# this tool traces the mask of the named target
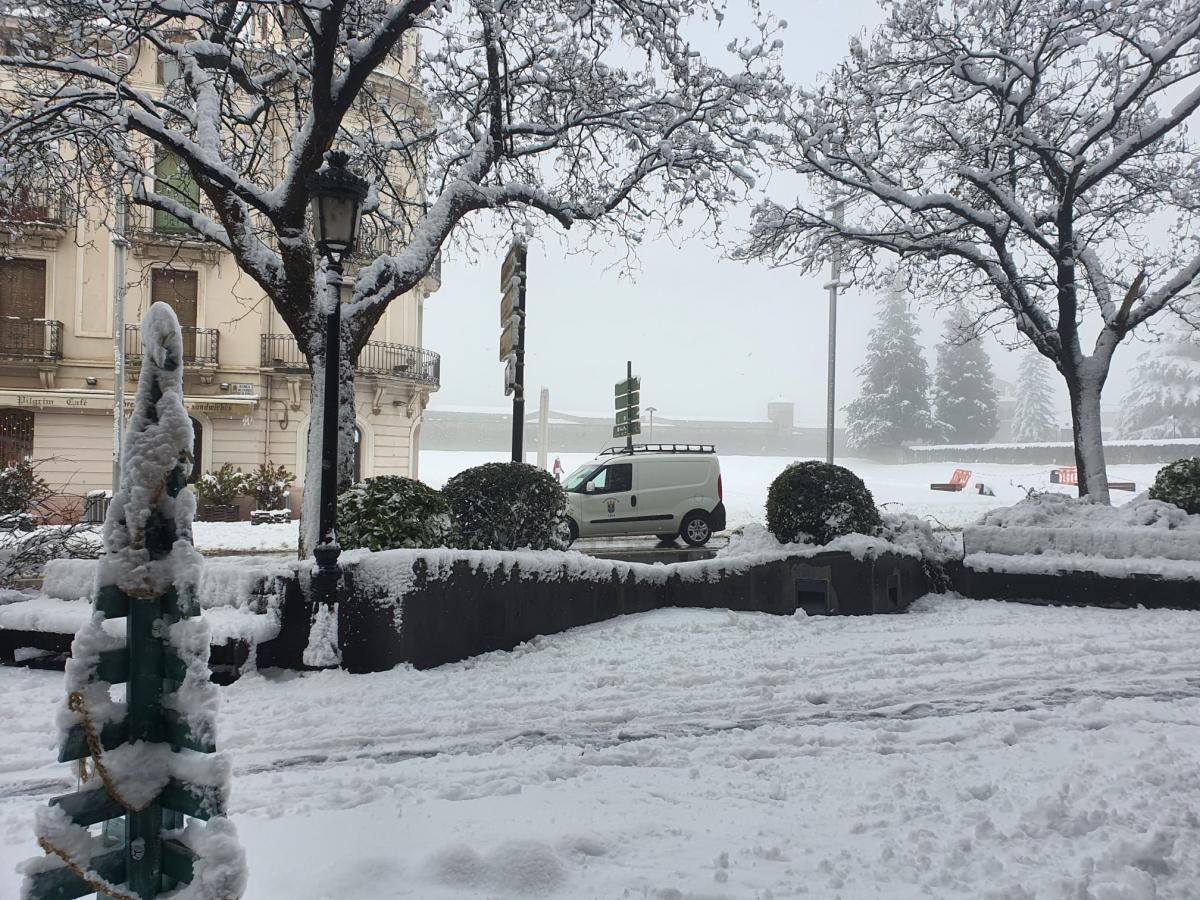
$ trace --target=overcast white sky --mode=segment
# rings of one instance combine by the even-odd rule
[[[677,246],[665,240],[643,245],[638,252],[641,270],[633,280],[611,270],[625,249],[598,257],[565,254],[557,237],[530,246],[526,370],[527,402],[535,406],[540,387],[550,388],[552,408],[566,412],[611,414],[613,384],[624,377],[627,358],[642,378],[642,407],[655,406],[662,417],[698,416],[763,419],[770,400],[794,401],[798,425],[825,423],[827,297],[822,278],[803,277],[797,271],[731,261],[700,241]],[[426,302],[424,345],[442,355],[442,388],[431,400],[431,409],[468,406],[502,410],[512,408],[503,394],[503,366],[498,362],[500,250],[471,261],[452,249],[446,253],[441,290]],[[875,27],[883,18],[875,0],[840,0],[836,3],[767,0],[790,25],[785,35],[785,64],[791,79],[807,84],[844,57],[849,35]],[[861,364],[877,298],[853,289],[842,292],[839,304],[837,406],[843,407],[857,396],[856,368]],[[1136,344],[1120,349],[1106,393],[1106,409],[1114,406],[1127,387],[1124,370],[1143,349]],[[724,26],[710,38],[718,48],[736,34],[748,33],[749,18],[734,0]],[[998,377],[1014,380],[1019,356],[988,342]],[[926,312],[921,321],[931,369],[941,325]],[[742,209],[729,218],[744,221]]]

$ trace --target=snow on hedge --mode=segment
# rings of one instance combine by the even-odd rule
[[[1138,573],[1183,578],[1200,578],[1200,516],[1191,516],[1171,504],[1140,496],[1120,507],[1111,507],[1057,494],[1043,494],[1030,497],[1012,507],[994,510],[986,514],[978,525],[963,529],[967,564],[978,569],[1047,573],[1060,569],[1090,571],[1117,577]],[[1123,561],[1118,566],[1105,561]],[[1020,562],[1010,557],[1026,557]]]

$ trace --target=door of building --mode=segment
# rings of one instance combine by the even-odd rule
[[[0,260],[0,350],[10,355],[40,355],[45,349],[46,333],[45,317],[46,260],[24,259]]]
[[[152,294],[152,302],[165,302],[174,309],[183,330],[183,353],[185,362],[194,362],[196,358],[196,345],[197,337],[195,329],[197,323],[198,287],[197,273],[193,271],[169,269],[155,269],[153,273]]]
[[[34,444],[34,413],[28,410],[12,409],[0,409],[0,466],[7,466],[32,456]]]

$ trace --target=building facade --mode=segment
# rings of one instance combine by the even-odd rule
[[[118,272],[119,252],[100,215],[76,212],[68,199],[27,179],[20,191],[0,191],[0,463],[30,456],[67,506],[111,485],[114,438],[113,408],[119,337],[123,337],[127,412],[141,363],[139,320],[153,301],[173,306],[183,329],[186,403],[196,432],[194,475],[229,464],[248,471],[267,461],[303,474],[311,379],[299,345],[256,284],[240,272],[230,253],[202,240],[174,217],[139,208],[130,211],[124,269]],[[440,382],[440,357],[422,347],[423,303],[441,284],[437,267],[414,290],[392,301],[356,363],[356,465],[360,478],[384,474],[416,475],[423,410]],[[358,263],[389,250],[388,239],[365,222],[356,259],[347,267],[348,284]],[[128,61],[130,78],[149,86],[173,78],[149,55]],[[124,326],[116,326],[115,287],[119,279],[125,281]],[[190,193],[185,176],[163,170],[158,175],[177,184],[181,197]],[[299,489],[293,491],[293,506],[298,509]]]

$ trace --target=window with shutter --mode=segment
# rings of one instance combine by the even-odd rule
[[[188,362],[194,361],[196,357],[196,335],[198,296],[198,282],[197,273],[193,271],[169,269],[155,269],[152,273],[151,302],[164,302],[173,308],[183,329],[183,346],[184,360]]]
[[[189,170],[183,166],[177,156],[169,154],[162,157],[156,165],[156,192],[193,210],[199,210],[199,189]],[[155,210],[154,226],[156,231],[180,234],[192,233],[191,226],[169,213]]]
[[[46,261],[42,260],[18,259],[0,259],[0,351],[12,354],[38,353],[45,349]]]

